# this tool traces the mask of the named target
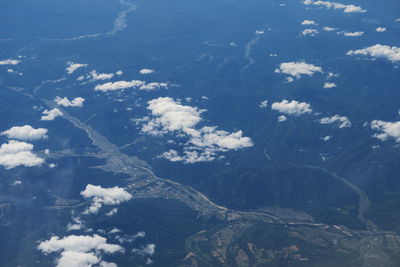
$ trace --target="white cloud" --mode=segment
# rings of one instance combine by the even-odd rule
[[[110,234],[120,233],[121,231],[121,230],[117,228],[113,228],[113,229],[109,231],[109,235]]]
[[[384,27],[377,27],[376,30],[376,32],[385,32],[388,30]]]
[[[14,186],[21,185],[22,183],[22,181],[18,180],[16,180],[12,182],[11,185]]]
[[[334,9],[340,9],[344,11],[346,13],[362,13],[367,11],[363,9],[359,6],[342,4],[343,3],[341,3],[326,1],[316,0],[318,1],[309,0],[305,0],[302,2],[306,5],[310,5],[323,6],[329,9],[333,8]]]
[[[154,82],[150,82],[152,83],[148,83],[143,85],[139,87],[139,90],[153,90],[157,89],[166,88],[168,87],[168,84],[166,83]]]
[[[90,72],[91,77],[93,81],[104,80],[111,79],[115,76],[114,75],[113,73],[101,73],[99,74],[94,70]]]
[[[155,244],[147,244],[147,245],[139,249],[134,249],[131,251],[142,256],[151,256],[155,254],[155,250],[156,246]]]
[[[244,134],[240,130],[236,132],[231,133],[226,131],[221,130],[217,130],[217,127],[212,127],[206,126],[198,130],[197,133],[194,132],[190,142],[191,143],[198,147],[202,147],[208,149],[217,149],[220,151],[235,150],[243,148],[252,146],[252,142],[251,142],[250,138],[241,136]]]
[[[305,20],[300,24],[303,25],[318,25],[315,21],[311,20]]]
[[[5,135],[9,138],[27,141],[28,140],[35,140],[44,139],[48,137],[46,134],[48,130],[44,128],[40,128],[36,129],[29,125],[26,125],[22,126],[15,126],[3,132],[1,132],[1,135]]]
[[[115,74],[120,76],[121,74],[122,76],[123,72],[124,71],[120,70],[115,73]]]
[[[20,63],[20,61],[19,60],[11,59],[8,59],[4,60],[0,60],[0,65],[16,65]]]
[[[383,58],[387,59],[392,62],[396,62],[400,61],[400,48],[398,47],[392,47],[385,45],[378,44],[373,46],[358,50],[351,50],[347,52],[347,55],[363,55],[370,56],[376,58]]]
[[[181,105],[179,102],[175,102],[172,98],[166,97],[161,97],[156,99],[150,100],[147,107],[156,118],[147,123],[142,129],[142,131],[147,133],[154,134],[166,133],[170,131],[185,131],[189,132],[191,128],[195,126],[201,119],[200,114],[205,110],[201,110],[195,107]]]
[[[205,126],[199,129],[194,128],[202,119],[200,115],[205,111],[194,107],[184,105],[168,97],[161,97],[148,102],[148,109],[151,111],[153,118],[145,118],[146,124],[142,126],[142,132],[154,135],[161,135],[169,133],[174,133],[180,136],[186,136],[188,140],[184,147],[183,155],[179,155],[176,150],[172,150],[165,152],[162,156],[171,161],[183,161],[186,163],[193,163],[203,161],[210,161],[215,159],[217,152],[224,152],[230,150],[236,150],[252,146],[253,145],[250,138],[242,136],[242,131],[230,132],[219,130],[214,126]]]
[[[286,81],[289,83],[294,82],[294,81],[293,77],[286,77]]]
[[[379,132],[373,136],[383,141],[385,141],[390,138],[394,139],[396,142],[400,143],[400,121],[394,122],[387,122],[379,120],[375,120],[371,122],[371,127],[374,131],[375,130]]]
[[[303,62],[285,62],[287,63],[282,63],[280,64],[280,68],[275,70],[276,73],[281,73],[290,75],[297,78],[297,79],[301,77],[301,75],[307,75],[311,76],[315,73],[317,72],[321,72],[322,74],[322,68],[314,65]]]
[[[66,70],[69,75],[73,74],[74,72],[80,68],[87,67],[87,64],[82,64],[71,62],[67,62],[67,66]]]
[[[141,74],[145,75],[149,74],[154,73],[154,70],[153,69],[149,69],[146,68],[142,69],[138,72]]]
[[[51,110],[44,110],[43,113],[44,114],[41,118],[41,120],[46,121],[51,121],[58,117],[58,116],[62,116],[63,114],[59,109],[55,108]]]
[[[318,31],[314,29],[306,29],[302,31],[302,35],[305,36],[309,35],[314,36],[319,33],[318,32]]]
[[[49,168],[55,168],[57,165],[53,163],[51,163],[47,166],[49,166]]]
[[[334,31],[337,29],[327,26],[326,26],[322,28],[324,29],[322,30],[327,31]]]
[[[107,243],[107,239],[98,235],[91,236],[87,235],[78,236],[76,235],[70,235],[61,239],[57,236],[52,236],[49,240],[41,242],[38,246],[38,248],[42,253],[47,254],[56,252],[61,253],[60,257],[57,261],[57,267],[89,267],[99,263],[102,266],[110,266],[109,264],[113,264],[112,266],[116,266],[115,264],[101,261],[101,253],[105,253],[112,254],[118,252],[124,252],[124,250],[121,246]]]
[[[44,163],[44,159],[41,158],[32,152],[33,148],[33,145],[25,142],[16,141],[11,139],[9,142],[1,145],[0,150],[0,165],[3,165],[6,169],[10,169],[19,166],[31,167],[35,166],[39,166]]]
[[[265,101],[260,102],[259,107],[262,108],[266,108],[268,105],[268,100],[263,100]]]
[[[351,37],[358,37],[363,35],[365,33],[362,31],[358,31],[354,32],[341,32],[344,36]],[[339,32],[338,34],[340,34]]]
[[[80,229],[84,228],[84,224],[80,218],[78,217],[73,217],[73,223],[68,223],[67,227],[67,231],[82,230]]]
[[[100,186],[96,186],[88,184],[85,190],[80,193],[85,199],[92,198],[93,202],[86,212],[87,213],[97,213],[104,203],[104,205],[117,205],[123,202],[130,200],[132,197],[132,195],[120,187],[104,188]]]
[[[155,82],[147,83],[144,81],[137,80],[134,80],[130,81],[124,81],[110,82],[103,84],[97,85],[94,90],[103,91],[109,91],[126,89],[131,88],[142,90],[151,90],[168,87],[168,84],[166,83]]]
[[[77,97],[72,100],[70,100],[67,98],[66,97],[62,98],[58,96],[55,99],[55,101],[57,104],[58,105],[66,107],[82,107],[85,100],[85,99],[81,97]]]
[[[283,115],[282,115],[278,117],[278,122],[283,122],[287,120],[287,117]]]
[[[111,209],[108,213],[107,211],[106,216],[110,216],[109,217],[113,216],[118,213],[118,208],[115,208]]]
[[[97,85],[95,88],[95,90],[102,91],[109,91],[125,89],[130,88],[138,88],[146,83],[143,81],[137,80],[133,80],[131,81],[124,81],[110,82],[103,84]]]
[[[290,102],[287,100],[283,100],[280,102],[276,102],[272,104],[271,109],[276,110],[282,113],[290,115],[299,116],[303,114],[309,113],[313,112],[312,111],[310,104],[305,102],[300,102],[293,100]]]
[[[322,138],[321,139],[325,142],[326,142],[332,139],[332,136],[326,136]]]
[[[339,128],[346,128],[351,127],[351,123],[349,119],[348,118],[344,116],[335,115],[331,117],[325,117],[320,119],[319,122],[322,124],[326,124],[339,123]]]
[[[333,88],[338,86],[334,83],[328,82],[326,82],[323,87],[324,88]]]

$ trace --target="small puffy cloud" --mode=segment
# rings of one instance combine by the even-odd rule
[[[22,140],[26,141],[31,140],[35,140],[44,139],[48,137],[46,134],[47,134],[48,130],[44,128],[40,128],[36,129],[29,125],[26,125],[22,126],[15,126],[3,132],[1,132],[1,135],[6,135],[8,138]]]
[[[67,107],[82,107],[85,100],[85,99],[81,97],[77,97],[71,100],[70,100],[67,98],[66,97],[62,98],[58,96],[55,99],[55,103],[56,101],[57,105]]]
[[[310,0],[304,0],[302,4],[309,5],[322,6],[327,8],[330,9],[338,9],[342,10],[346,13],[362,13],[367,11],[363,9],[359,6],[342,4],[343,3],[341,3],[326,1],[316,0],[318,1]]]
[[[317,23],[315,21],[311,20],[305,20],[300,24],[303,25],[317,25]]]
[[[91,198],[93,201],[92,205],[88,209],[85,213],[97,213],[104,203],[104,205],[117,205],[123,202],[130,200],[133,196],[122,188],[118,187],[106,188],[99,186],[88,184],[85,190],[80,193],[86,199]]]
[[[332,136],[327,136],[320,138],[325,142],[326,142],[332,139]]]
[[[112,254],[118,252],[124,252],[124,249],[119,245],[107,243],[107,239],[98,235],[88,236],[90,235],[70,235],[61,239],[57,236],[53,236],[48,240],[39,243],[38,248],[43,254],[57,253],[61,253],[57,261],[57,267],[69,267],[73,266],[80,267],[90,267],[98,264],[101,266],[116,266],[115,264],[101,261],[101,253],[105,253]]]
[[[191,137],[190,143],[200,148],[211,149],[217,149],[220,151],[235,150],[244,148],[249,147],[253,145],[249,137],[243,137],[243,133],[240,130],[236,132],[231,133],[226,131],[220,130],[216,130],[218,128],[214,127],[204,126]]]
[[[283,115],[282,115],[278,117],[278,122],[285,122],[287,119],[287,117]]]
[[[328,82],[327,82],[325,83],[324,84],[323,88],[333,88],[338,86],[334,83]]]
[[[398,47],[392,47],[385,45],[378,44],[373,46],[358,50],[351,50],[347,52],[347,55],[359,55],[370,56],[374,58],[383,58],[387,59],[392,62],[399,62],[400,60],[400,48]]]
[[[87,64],[82,64],[71,62],[67,62],[67,66],[68,65],[66,69],[67,73],[67,74],[71,75],[72,74],[77,70],[80,68],[87,67]]]
[[[115,208],[111,209],[108,213],[107,211],[106,216],[112,217],[113,216],[118,213],[118,208]]]
[[[268,105],[268,100],[263,100],[265,101],[262,101],[259,105],[260,108],[266,108]]]
[[[29,143],[12,140],[8,141],[10,142],[0,145],[0,165],[3,165],[6,169],[10,169],[19,166],[31,167],[35,166],[39,166],[43,164],[44,160],[32,152],[33,148],[33,145]]]
[[[317,72],[321,72],[322,74],[322,68],[314,65],[303,62],[287,62],[285,63],[281,63],[279,69],[275,69],[275,73],[280,73],[287,74],[291,76],[296,77],[297,79],[301,77],[301,75],[307,75],[311,76],[315,73]]]
[[[154,73],[154,70],[153,69],[149,69],[145,68],[140,70],[139,69],[139,73],[145,75],[149,74]]]
[[[22,181],[18,180],[16,180],[12,182],[11,185],[14,186],[21,185],[22,183]]]
[[[311,113],[312,112],[311,105],[308,103],[304,102],[300,102],[293,100],[290,102],[287,100],[283,100],[280,102],[276,102],[272,104],[271,109],[276,110],[282,113],[289,115],[299,116],[303,114]]]
[[[351,123],[349,119],[348,118],[344,116],[335,115],[331,117],[325,117],[320,119],[319,122],[322,124],[326,124],[339,123],[339,128],[346,128],[351,127]]]
[[[336,29],[332,27],[326,26],[322,28],[324,31],[329,31],[327,32],[331,31],[335,31]]]
[[[175,102],[172,98],[166,97],[161,97],[149,101],[147,109],[151,111],[152,115],[156,117],[155,119],[149,122],[144,126],[143,125],[142,131],[152,134],[166,133],[170,131],[184,131],[188,130],[193,127],[202,120],[200,114],[204,111],[194,107],[182,105],[178,102]]]
[[[400,121],[394,122],[387,122],[379,120],[375,120],[371,122],[371,127],[374,131],[375,130],[379,132],[373,135],[376,138],[380,139],[381,141],[385,141],[390,138],[394,139],[396,142],[400,143]]]
[[[99,74],[94,70],[90,72],[91,77],[93,81],[104,80],[111,79],[115,76],[114,75],[113,73],[101,73]]]
[[[16,65],[20,63],[20,61],[19,60],[11,59],[8,59],[4,60],[0,60],[0,65]]]
[[[318,32],[318,31],[314,29],[306,29],[302,31],[302,35],[305,36],[309,35],[314,36],[319,33]]]
[[[124,71],[120,70],[115,73],[115,74],[120,76],[121,74],[122,76],[123,72]]]
[[[354,32],[342,32],[343,35],[349,37],[359,37],[363,35],[365,33],[362,31],[358,31]],[[340,34],[339,32],[338,34]]]
[[[55,108],[54,109],[48,110],[47,109],[43,111],[43,117],[42,115],[41,120],[46,121],[51,121],[58,117],[58,116],[62,116],[63,114],[59,109]]]
[[[215,159],[218,152],[224,152],[230,150],[236,150],[252,146],[252,140],[248,137],[244,137],[242,131],[230,132],[218,130],[216,126],[205,126],[199,129],[196,129],[197,124],[202,120],[201,114],[205,110],[201,110],[196,107],[186,106],[168,97],[161,97],[148,102],[148,108],[152,114],[152,118],[146,118],[141,130],[142,132],[154,135],[161,135],[169,133],[174,133],[178,136],[183,137],[187,137],[188,141],[184,145],[183,154],[181,155],[173,149],[163,153],[162,157],[172,161],[182,161],[186,163],[192,163],[204,161],[211,161]]]
[[[384,27],[377,27],[376,30],[376,32],[385,32],[388,30]]]

